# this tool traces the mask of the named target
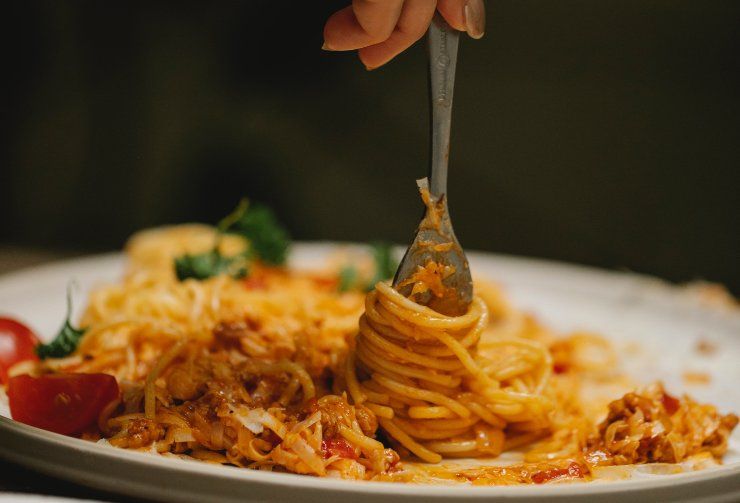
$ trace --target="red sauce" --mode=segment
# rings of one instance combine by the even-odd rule
[[[555,363],[553,366],[553,372],[556,374],[562,374],[568,371],[568,366],[565,364],[559,363]]]
[[[661,400],[664,407],[666,411],[669,415],[673,415],[680,407],[680,401],[676,398],[664,392]]]
[[[583,471],[580,465],[575,462],[571,462],[567,468],[558,469],[556,468],[546,470],[534,473],[531,478],[534,483],[541,484],[549,482],[553,480],[565,478],[583,478]]]
[[[313,414],[319,410],[318,400],[314,396],[303,403],[302,411],[307,415]]]
[[[335,438],[324,439],[321,444],[322,450],[324,454],[324,458],[327,459],[335,455],[344,458],[353,459],[357,459],[358,457],[353,447],[344,439],[335,437]]]
[[[259,274],[254,274],[243,280],[243,284],[247,290],[265,290],[267,287],[267,283],[264,276]]]
[[[310,278],[317,287],[322,288],[329,290],[334,290],[338,287],[339,283],[339,279],[337,278],[317,276],[314,276]]]

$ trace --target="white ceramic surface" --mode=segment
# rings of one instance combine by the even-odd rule
[[[624,481],[512,487],[428,486],[341,481],[286,474],[275,474],[173,459],[122,450],[46,432],[0,417],[0,456],[37,470],[104,490],[168,501],[339,501],[348,498],[354,503],[369,501],[452,501],[467,500],[508,501],[651,501],[740,501],[740,437],[736,431],[724,466],[678,475],[643,474]],[[686,291],[647,277],[527,259],[470,253],[471,267],[477,276],[498,280],[513,303],[534,313],[547,324],[560,330],[583,329],[596,331],[613,340],[619,348],[631,348],[625,364],[629,372],[646,382],[660,377],[673,393],[688,392],[698,399],[715,403],[724,411],[740,411],[740,312],[708,307]],[[0,315],[10,315],[30,324],[43,338],[49,338],[58,328],[64,316],[66,284],[74,278],[82,290],[76,294],[78,309],[92,285],[117,280],[123,268],[120,255],[106,255],[57,263],[0,277]],[[298,267],[317,266],[335,245],[315,243],[295,246],[291,262]],[[685,370],[711,374],[711,384],[704,386],[687,386],[680,377]],[[720,349],[711,356],[701,356],[693,349],[699,340],[709,340]],[[0,416],[8,416],[7,410],[0,410]]]

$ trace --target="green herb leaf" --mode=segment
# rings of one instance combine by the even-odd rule
[[[224,232],[242,235],[250,242],[250,247],[256,258],[270,265],[281,265],[285,263],[290,242],[290,238],[286,229],[280,224],[272,210],[266,206],[255,204],[241,212],[238,218],[229,224]]]
[[[243,198],[232,212],[221,220],[217,226],[216,242],[212,250],[201,254],[185,255],[175,258],[175,272],[180,281],[190,278],[202,280],[221,274],[227,274],[237,279],[244,277],[249,273],[249,262],[256,259],[271,265],[281,265],[285,263],[290,240],[288,233],[269,208],[259,205],[250,205],[247,199]],[[219,248],[222,238],[227,233],[243,236],[249,243],[249,249],[242,254],[228,257],[222,255]]]
[[[217,231],[219,235],[223,234],[231,230],[234,225],[244,218],[250,203],[247,198],[242,198],[235,209],[228,215],[217,223]]]
[[[178,280],[183,281],[190,278],[198,280],[202,280],[222,274],[227,274],[237,279],[245,277],[248,272],[247,262],[245,254],[238,255],[233,257],[226,257],[221,254],[217,247],[212,250],[201,254],[192,255],[188,254],[175,258],[175,270]]]
[[[376,283],[393,278],[397,269],[399,264],[393,255],[392,245],[384,242],[375,242],[371,244],[375,268],[375,274],[365,289],[369,291],[373,289]]]
[[[367,291],[372,290],[378,282],[390,279],[394,276],[399,262],[394,258],[392,244],[381,242],[375,242],[370,244],[374,265],[374,269],[373,276],[366,282],[360,278],[359,272],[355,266],[351,264],[344,266],[339,272],[339,283],[338,288],[340,292],[356,289]]]
[[[70,321],[72,310],[71,288],[68,288],[67,297],[67,313],[65,321],[62,327],[54,339],[49,344],[41,344],[36,347],[36,352],[40,359],[53,358],[61,358],[69,355],[75,351],[82,337],[86,331],[86,328],[77,329],[72,326]]]
[[[340,292],[345,292],[350,290],[356,288],[358,279],[358,271],[353,265],[349,265],[342,268],[339,273],[339,283],[338,288]]]

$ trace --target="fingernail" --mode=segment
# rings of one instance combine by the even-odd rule
[[[333,49],[329,47],[327,43],[325,41],[322,46],[322,50],[329,51],[333,51]]]
[[[466,31],[471,38],[476,39],[482,38],[485,32],[485,6],[483,0],[467,0],[464,11]]]

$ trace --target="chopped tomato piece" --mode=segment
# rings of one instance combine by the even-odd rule
[[[7,370],[18,362],[29,360],[38,360],[35,349],[39,342],[37,336],[25,325],[15,320],[8,318],[0,318],[0,383],[7,383]]]
[[[95,424],[103,408],[119,397],[119,389],[115,378],[107,374],[51,374],[38,377],[23,375],[10,378],[8,382],[8,395],[11,414],[14,420],[46,430],[66,435],[76,435]]]
[[[664,392],[661,400],[664,407],[666,411],[669,415],[673,415],[680,407],[680,401],[676,398]]]
[[[315,285],[320,288],[325,288],[331,290],[336,289],[339,284],[339,279],[335,277],[331,277],[319,276],[318,275],[311,278]]]
[[[583,472],[581,466],[575,462],[571,462],[568,468],[563,468],[561,469],[555,468],[537,472],[532,475],[532,481],[537,484],[542,484],[556,479],[567,478],[583,478]]]
[[[353,447],[343,438],[331,438],[322,440],[322,450],[326,459],[336,455],[344,458],[355,459],[358,457]]]
[[[317,399],[313,397],[304,402],[302,409],[305,414],[308,415],[312,414],[318,411],[319,407]]]
[[[243,280],[243,284],[247,290],[263,290],[267,288],[267,283],[263,275],[252,274],[254,275],[250,276]]]
[[[270,284],[274,279],[285,275],[285,271],[278,267],[271,267],[263,265],[254,265],[250,268],[248,277],[243,279],[242,283],[247,290],[265,290],[269,288]]]
[[[568,371],[568,366],[565,364],[559,363],[555,363],[553,366],[553,372],[556,374],[562,374]]]

